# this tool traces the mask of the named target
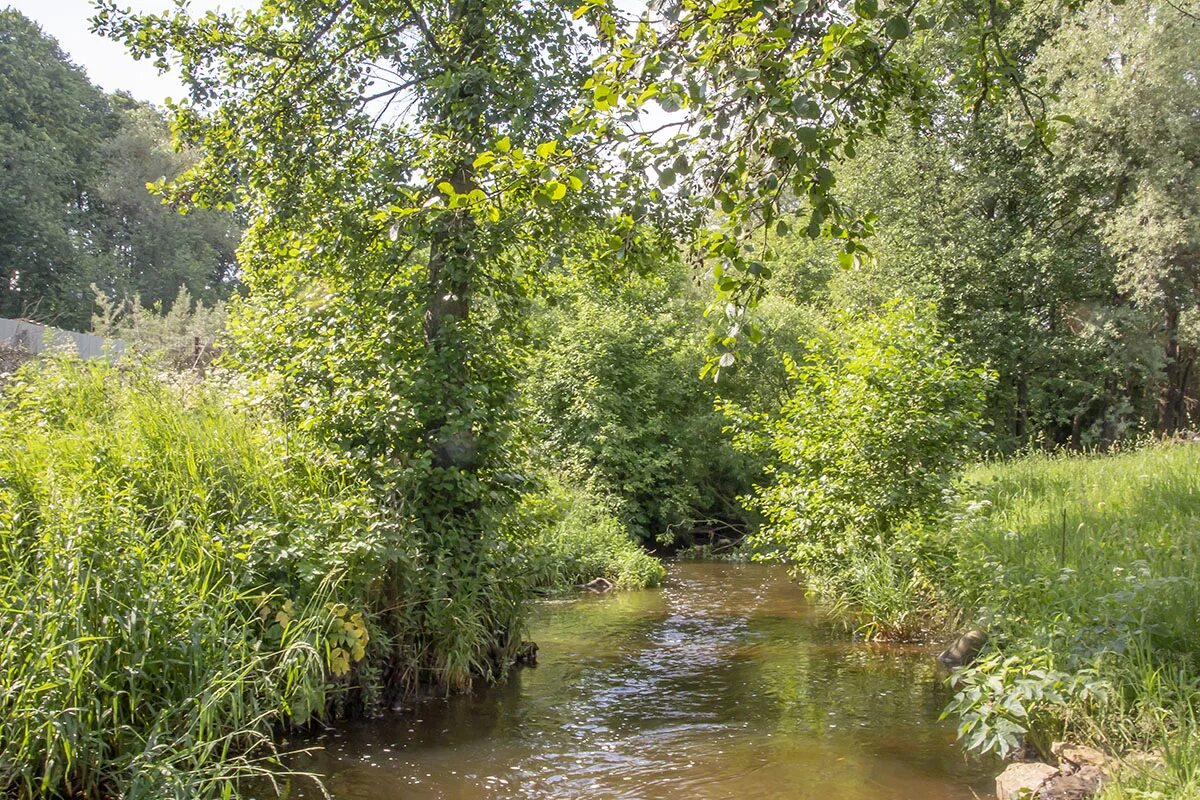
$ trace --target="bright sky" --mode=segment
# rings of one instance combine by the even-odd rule
[[[88,19],[96,13],[89,0],[0,0],[0,6],[11,6],[40,24],[44,31],[55,38],[74,63],[84,68],[92,81],[107,91],[126,90],[139,99],[160,104],[167,96],[181,98],[184,92],[178,80],[170,75],[160,75],[149,61],[135,61],[122,46],[92,33]],[[201,13],[215,7],[244,7],[252,4],[252,0],[192,0],[191,10]],[[138,11],[161,11],[173,7],[172,0],[121,0],[120,7],[131,7]]]

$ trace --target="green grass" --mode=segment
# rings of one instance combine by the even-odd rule
[[[281,727],[347,711],[371,709],[420,687],[462,688],[482,675],[501,676],[519,639],[523,599],[534,586],[560,587],[604,575],[623,588],[660,581],[663,570],[591,496],[558,486],[527,499],[520,535],[490,537],[469,559],[438,545],[437,531],[425,531],[406,517],[403,502],[388,506],[346,461],[252,406],[233,407],[227,397],[254,397],[240,386],[180,378],[168,383],[144,369],[50,359],[27,364],[0,391],[0,793],[12,800],[43,798],[199,799],[236,796],[240,779],[278,773],[274,740]]]
[[[0,430],[0,603],[4,629],[0,641],[0,787],[8,797],[196,798],[228,794],[237,778],[267,766],[272,754],[271,725],[324,707],[326,639],[322,615],[292,602],[290,620],[280,616],[287,590],[270,566],[275,546],[293,529],[332,543],[343,535],[338,507],[356,502],[350,489],[315,461],[285,459],[282,445],[253,420],[229,412],[204,388],[172,390],[138,372],[52,361],[29,366],[5,388]],[[320,597],[310,592],[309,604],[319,606]]]
[[[660,561],[647,553],[614,515],[607,511],[600,497],[574,486],[550,478],[541,489],[526,496],[516,510],[510,522],[510,536],[523,555],[525,579],[533,589],[560,591],[600,578],[608,579],[617,589],[633,589],[657,586],[665,576],[665,569]]]
[[[956,530],[967,538],[958,544],[972,580],[961,586],[962,599],[985,610],[1001,600],[1004,625],[1034,623],[1052,638],[1072,637],[1071,647],[1085,657],[1102,650],[1120,652],[1136,642],[1158,652],[1200,656],[1200,625],[1195,624],[1200,595],[1200,446],[1157,447],[1108,457],[1065,457],[1035,456],[976,470],[967,479],[981,487],[966,520]],[[1047,621],[1059,619],[1064,629],[1055,632]]]
[[[1196,797],[1200,761],[1195,724],[1200,694],[1200,446],[1177,444],[1106,456],[1031,456],[977,468],[967,476],[966,498],[948,532],[955,555],[944,576],[946,599],[991,631],[994,643],[985,657],[961,676],[956,707],[969,742],[999,750],[1022,736],[1043,748],[1056,737],[1086,739],[1117,753],[1160,752],[1164,764],[1156,770],[1129,769],[1105,797]]]

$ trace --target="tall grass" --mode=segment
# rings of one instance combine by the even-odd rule
[[[945,578],[947,598],[993,632],[992,651],[959,677],[960,694],[954,706],[974,738],[1004,746],[1005,736],[979,738],[984,730],[1022,735],[1044,746],[1052,736],[1084,738],[1118,753],[1158,752],[1156,769],[1128,769],[1106,797],[1195,796],[1199,758],[1195,722],[1200,703],[1200,446],[1178,444],[1107,456],[1035,456],[979,467],[968,475],[969,489],[957,520],[947,529],[957,554]]]
[[[232,795],[237,778],[272,765],[272,724],[300,720],[324,708],[330,620],[322,604],[336,591],[338,547],[357,532],[348,510],[366,505],[354,488],[309,453],[289,454],[287,439],[261,421],[231,412],[206,388],[172,389],[137,370],[52,361],[26,366],[5,389],[0,431],[0,789],[9,797],[201,798]],[[279,552],[298,538],[332,545],[323,589],[319,580],[300,598],[293,566]]]

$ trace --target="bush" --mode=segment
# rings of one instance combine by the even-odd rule
[[[665,575],[665,569],[659,561],[645,552],[629,534],[619,520],[606,511],[602,500],[580,489],[549,478],[541,490],[526,495],[518,506],[509,525],[509,534],[525,557],[526,565],[523,573],[528,584],[535,589],[560,590],[586,583],[597,578],[606,578],[618,589],[644,588],[658,585]]]
[[[534,361],[523,391],[536,429],[532,436],[537,462],[564,473],[606,503],[610,512],[645,544],[686,542],[691,530],[707,519],[741,519],[736,497],[749,487],[750,470],[722,434],[722,418],[714,409],[713,386],[698,379],[705,357],[702,333],[694,323],[701,309],[695,304],[655,299],[652,289],[642,286],[632,301],[606,295],[573,297],[566,307],[552,311],[544,326],[551,331]]]
[[[756,413],[729,402],[724,405],[737,446],[750,453],[767,454],[769,483],[756,487],[748,502],[765,520],[753,543],[761,550],[789,558],[811,582],[836,594],[855,591],[854,575],[874,575],[876,570],[853,568],[889,552],[898,538],[910,539],[944,510],[947,491],[966,457],[980,444],[980,415],[990,376],[985,371],[966,367],[932,319],[931,310],[896,301],[869,318],[837,316],[810,345],[800,363],[785,357],[790,390],[777,414]],[[936,556],[923,547],[911,547],[914,557],[904,571]]]
[[[225,308],[221,302],[208,307],[201,301],[194,301],[186,286],[181,286],[169,308],[163,308],[161,303],[147,309],[136,296],[116,302],[93,286],[96,310],[92,318],[92,333],[122,340],[130,350],[143,358],[154,359],[171,369],[208,366],[218,353],[218,341],[225,333]]]

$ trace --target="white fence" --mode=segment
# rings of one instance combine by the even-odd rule
[[[124,352],[125,344],[122,340],[103,337],[60,329],[23,320],[0,319],[0,346],[36,355],[49,351],[62,351],[73,352],[86,359],[115,358]]]

